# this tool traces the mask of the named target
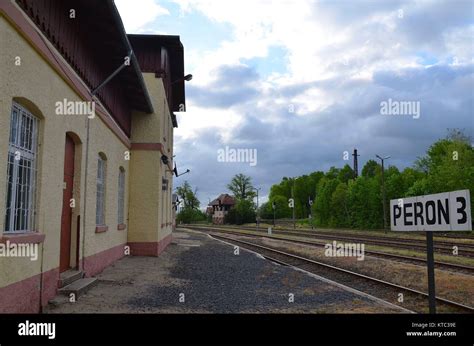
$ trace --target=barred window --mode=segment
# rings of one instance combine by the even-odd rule
[[[106,181],[106,159],[105,155],[101,153],[98,157],[97,178],[97,185],[96,208],[96,225],[105,225],[105,203]]]
[[[124,213],[125,193],[125,171],[123,167],[120,167],[118,179],[118,224],[124,224]]]
[[[13,102],[11,115],[9,141],[7,172],[6,207],[5,225],[4,232],[20,232],[33,231],[35,223],[35,212],[37,149],[38,127],[39,120],[23,107],[15,102]]]

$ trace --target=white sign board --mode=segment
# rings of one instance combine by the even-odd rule
[[[390,208],[391,230],[396,231],[468,231],[472,230],[470,201],[470,190],[460,190],[458,191],[406,198],[395,199],[390,201]]]

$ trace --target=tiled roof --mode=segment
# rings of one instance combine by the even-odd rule
[[[235,204],[235,200],[234,197],[233,197],[228,194],[221,194],[208,205],[233,205]]]

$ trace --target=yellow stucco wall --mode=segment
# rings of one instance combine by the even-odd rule
[[[66,132],[73,132],[80,138],[82,145],[76,148],[76,155],[80,163],[80,178],[75,187],[77,197],[79,193],[83,196],[77,202],[72,229],[75,229],[75,215],[79,214],[85,219],[86,231],[85,256],[89,256],[110,248],[127,242],[127,231],[117,231],[117,202],[119,166],[124,167],[126,174],[126,187],[128,186],[129,162],[124,159],[124,152],[128,149],[97,116],[90,121],[90,130],[87,187],[87,196],[83,197],[86,186],[86,152],[85,148],[87,125],[87,117],[82,115],[55,115],[55,102],[65,99],[69,101],[82,101],[79,97],[22,36],[13,27],[4,17],[0,16],[0,141],[0,236],[4,229],[5,213],[5,197],[9,128],[12,100],[17,97],[29,100],[38,108],[41,114],[34,113],[41,118],[39,142],[39,155],[37,179],[37,207],[36,228],[45,235],[43,269],[45,271],[59,267],[60,234],[63,186],[64,146]],[[106,224],[110,227],[106,233],[95,234],[95,225],[97,154],[102,151],[107,155],[106,210]],[[25,279],[39,273],[40,260],[32,263],[29,259],[0,258],[0,287]],[[126,189],[125,214],[127,214],[128,199],[128,189]],[[21,66],[15,66],[15,57],[21,57]],[[81,221],[81,233],[84,226]]]
[[[90,120],[84,115],[59,115],[55,113],[56,102],[65,99],[69,101],[84,101],[19,32],[11,24],[5,17],[0,17],[0,124],[0,238],[4,229],[7,161],[10,116],[13,99],[30,109],[33,114],[40,118],[40,126],[38,144],[37,199],[35,229],[47,235],[43,245],[39,246],[39,259],[33,262],[28,258],[0,258],[0,288],[39,274],[42,266],[44,272],[59,267],[65,136],[68,132],[73,133],[78,142],[76,146],[74,196],[76,203],[72,218],[71,264],[75,263],[75,243],[76,217],[81,215],[79,257],[87,257],[128,242],[154,242],[162,240],[172,232],[171,224],[173,215],[171,200],[173,177],[167,166],[161,162],[161,151],[132,150],[130,160],[125,160],[125,153],[129,150],[98,116]],[[132,118],[132,143],[162,143],[167,156],[172,160],[173,152],[173,130],[162,80],[151,73],[144,73],[144,78],[155,110],[154,114],[141,114],[135,111]],[[101,151],[107,158],[106,199],[105,219],[109,231],[96,234],[96,184],[98,155]],[[125,168],[125,216],[126,230],[117,231],[118,187],[119,167]],[[162,192],[162,177],[169,179],[168,190]],[[18,56],[21,60],[20,66],[14,65]],[[86,157],[87,137],[89,151]]]
[[[130,223],[129,242],[141,242],[158,241],[169,235],[172,231],[172,225],[166,225],[161,228],[161,224],[170,223],[172,219],[171,196],[173,176],[168,167],[162,163],[160,151],[133,150],[131,162],[130,205]],[[173,134],[173,130],[163,82],[160,78],[156,78],[154,73],[143,73],[144,80],[155,110],[154,114],[142,114],[137,112],[132,118],[132,132],[131,139],[132,143],[162,143],[165,148],[166,154],[171,161],[173,156],[172,143],[169,139]],[[162,177],[169,179],[168,190],[162,192]],[[140,199],[145,203],[139,204]]]
[[[133,150],[130,163],[131,177],[129,189],[130,193],[129,222],[129,242],[154,242],[158,241],[160,221],[159,204],[161,189],[161,177],[159,164],[161,153],[154,151],[139,151]]]

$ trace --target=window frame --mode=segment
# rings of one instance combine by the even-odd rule
[[[37,169],[39,157],[39,147],[38,142],[40,127],[40,118],[35,115],[19,103],[13,101],[10,116],[10,124],[7,160],[7,167],[5,199],[5,221],[3,230],[4,234],[17,234],[35,232],[36,219],[37,177]]]
[[[97,166],[96,189],[96,226],[105,226],[106,224],[105,220],[106,212],[106,187],[107,165],[107,159],[105,155],[99,152],[97,159]]]
[[[117,211],[117,221],[118,225],[124,225],[125,223],[125,180],[126,182],[125,169],[122,167],[119,168],[118,183],[118,190]]]

